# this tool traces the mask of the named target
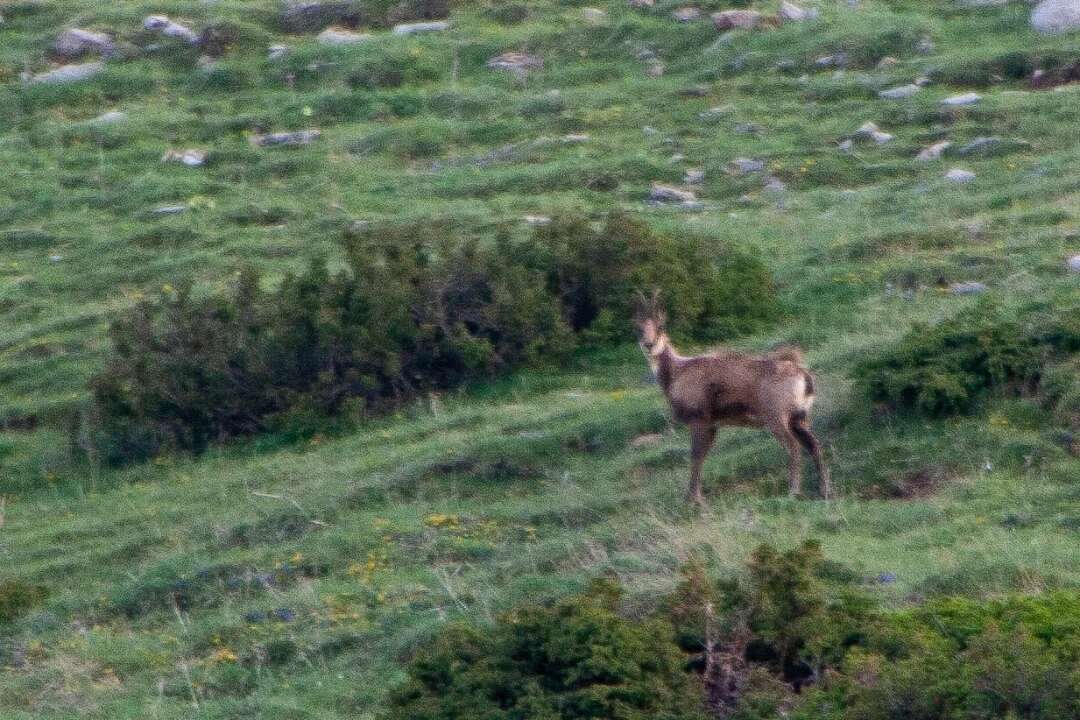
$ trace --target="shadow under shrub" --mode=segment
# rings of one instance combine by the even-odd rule
[[[346,233],[344,269],[333,273],[322,260],[268,290],[253,271],[242,273],[228,293],[203,297],[184,286],[136,306],[111,323],[112,351],[104,369],[91,380],[91,402],[77,440],[89,454],[112,465],[141,460],[171,449],[199,452],[215,441],[271,430],[295,434],[298,428],[314,428],[334,417],[357,417],[391,410],[428,392],[453,388],[467,381],[492,377],[523,365],[557,361],[577,345],[629,340],[633,294],[640,288],[661,287],[672,311],[674,332],[715,340],[754,330],[777,315],[770,275],[757,259],[713,246],[701,238],[669,238],[626,216],[613,214],[601,229],[580,218],[563,218],[521,240],[504,231],[489,239],[468,236],[447,226],[419,224]]]
[[[892,349],[880,356],[865,361],[856,366],[855,375],[873,400],[886,403],[893,408],[938,417],[968,412],[978,400],[993,392],[1020,393],[1036,390],[1048,367],[1054,362],[1080,349],[1080,322],[1076,313],[1065,310],[1029,310],[1018,318],[1009,317],[993,303],[984,302],[934,326],[918,324]]]

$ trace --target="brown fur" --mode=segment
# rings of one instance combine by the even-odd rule
[[[700,472],[702,464],[714,441],[719,426],[746,426],[763,428],[773,434],[789,454],[789,493],[797,497],[801,488],[801,448],[806,450],[814,460],[821,479],[822,493],[827,499],[831,493],[829,471],[823,460],[820,445],[809,426],[809,415],[814,399],[814,379],[805,367],[801,351],[793,347],[780,348],[760,357],[721,348],[701,356],[685,357],[678,354],[664,331],[665,314],[658,308],[656,295],[636,320],[641,348],[646,355],[668,402],[675,420],[688,425],[691,433],[691,481],[688,495],[694,502],[703,503]]]

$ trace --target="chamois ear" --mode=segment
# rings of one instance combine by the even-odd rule
[[[649,314],[657,323],[662,325],[666,321],[667,315],[663,308],[661,300],[661,290],[658,288],[654,288],[649,305]]]
[[[649,313],[650,308],[648,300],[642,291],[639,289],[635,291],[635,297],[633,305],[633,316],[635,320],[639,320],[645,318]]]

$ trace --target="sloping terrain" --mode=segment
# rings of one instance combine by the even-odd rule
[[[562,596],[596,575],[614,574],[642,605],[671,587],[681,562],[702,556],[718,571],[737,568],[757,543],[821,538],[827,557],[853,568],[869,591],[898,606],[938,594],[988,595],[1080,586],[1076,561],[1080,508],[1075,433],[1036,399],[994,399],[970,416],[941,420],[879,415],[852,382],[853,366],[895,344],[915,322],[945,319],[987,297],[1010,309],[1035,301],[1064,313],[1080,308],[1080,277],[1067,263],[1080,252],[1080,83],[1080,34],[1040,35],[1030,29],[1027,3],[966,7],[963,2],[823,0],[818,18],[750,30],[720,31],[708,17],[728,3],[700,2],[701,17],[682,23],[671,14],[680,4],[575,3],[460,3],[445,30],[395,35],[393,13],[361,18],[362,43],[328,46],[316,27],[288,27],[277,1],[0,3],[0,418],[0,577],[41,584],[49,591],[43,605],[0,627],[0,713],[4,718],[373,717],[408,652],[450,617],[484,622],[517,602]],[[670,425],[637,348],[582,355],[572,367],[537,369],[414,407],[351,432],[296,442],[267,438],[118,471],[86,467],[70,454],[67,421],[107,351],[110,314],[189,277],[206,293],[225,287],[242,267],[256,265],[271,279],[317,255],[336,256],[338,238],[352,223],[450,218],[470,228],[514,227],[572,210],[598,217],[621,207],[672,233],[693,231],[760,252],[775,276],[788,317],[770,333],[739,341],[747,349],[799,342],[819,376],[818,421],[842,499],[832,503],[783,499],[783,457],[771,439],[754,431],[726,430],[705,470],[711,509],[699,516],[683,503],[687,437]],[[28,79],[61,65],[51,50],[61,29],[104,31],[115,49],[90,79],[59,84]],[[695,193],[690,203],[649,202],[653,181]],[[265,133],[319,130],[304,145],[259,145]],[[520,71],[489,67],[489,60],[509,51],[534,59]],[[147,16],[164,14],[199,38],[165,36]],[[945,141],[937,160],[916,156]]]

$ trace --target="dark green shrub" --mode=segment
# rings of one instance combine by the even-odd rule
[[[440,59],[432,56],[418,55],[402,51],[388,52],[384,54],[363,58],[349,74],[347,78],[348,85],[355,89],[366,89],[395,88],[407,83],[412,84],[434,81],[441,77],[441,68]]]
[[[32,584],[19,580],[12,579],[0,582],[0,625],[12,622],[25,612],[41,604],[47,595],[47,591],[43,586]]]
[[[623,215],[612,215],[601,229],[580,218],[562,218],[528,238],[515,239],[503,231],[490,241],[462,235],[445,226],[415,225],[350,232],[345,240],[346,269],[330,273],[325,262],[316,262],[300,274],[290,275],[275,289],[264,289],[255,273],[242,273],[229,294],[199,298],[187,285],[131,309],[111,325],[113,353],[91,384],[92,401],[80,443],[110,465],[142,460],[170,448],[198,452],[214,441],[266,431],[312,433],[334,416],[355,416],[386,411],[430,391],[452,388],[472,379],[488,378],[523,365],[557,360],[579,342],[596,343],[629,339],[635,290],[657,287],[664,291],[676,333],[708,339],[728,337],[755,329],[777,314],[769,275],[757,260],[737,253],[720,251],[698,237],[670,239]],[[289,217],[278,209],[242,208],[227,215],[237,224],[273,222]]]
[[[896,409],[920,412],[932,416],[944,416],[966,412],[980,399],[991,392],[1028,392],[1038,385],[1046,367],[1054,358],[1080,349],[1080,324],[1075,313],[1035,311],[1020,320],[1010,319],[991,303],[983,303],[935,326],[916,325],[896,347],[879,357],[865,361],[856,367],[855,374],[872,399],[886,403]]]
[[[551,607],[522,608],[499,620],[494,627],[481,630],[456,625],[444,631],[408,664],[408,680],[392,694],[386,717],[413,720],[443,720],[537,718],[568,720],[579,718],[642,720],[704,719],[701,695],[694,678],[683,670],[683,657],[672,640],[670,626],[661,620],[629,621],[615,613],[618,593],[609,586],[601,586],[584,595],[561,601]]]

